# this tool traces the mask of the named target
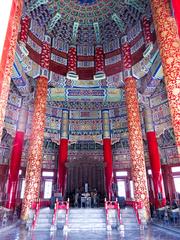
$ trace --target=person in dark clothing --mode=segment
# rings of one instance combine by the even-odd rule
[[[53,209],[54,209],[56,198],[53,193],[50,200],[50,208]]]
[[[176,200],[173,200],[172,206],[172,210],[173,209],[179,208],[178,207]]]

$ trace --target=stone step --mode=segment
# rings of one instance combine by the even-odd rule
[[[123,223],[123,224],[127,224],[130,225],[130,224],[134,225],[138,225],[138,221],[137,223],[136,219],[132,219],[131,221],[127,221],[127,219],[122,219]]]
[[[47,221],[45,220],[52,221],[53,217],[53,216],[46,217],[38,216],[37,220],[44,221],[44,220]]]
[[[76,215],[77,214],[81,214],[85,215],[92,214],[101,214],[99,215],[104,214],[106,213],[103,211],[94,211],[96,212],[89,211],[91,212],[85,211],[80,212],[82,211],[71,211],[70,209],[69,213],[72,214]]]
[[[36,225],[34,230],[38,230],[49,231],[50,229],[52,224],[48,223],[39,223]]]
[[[59,223],[63,223],[64,222],[65,224],[66,219],[64,217],[63,219],[61,218],[62,219],[57,218],[57,225]]]
[[[80,230],[102,230],[106,229],[106,219],[105,212],[104,208],[100,208],[94,209],[89,208],[83,209],[85,208],[82,208],[78,209],[70,209],[69,216],[68,226],[69,230],[75,230],[73,231]]]
[[[122,216],[131,217],[133,214],[135,217],[135,213],[134,212],[130,213],[128,213],[120,212]]]
[[[57,220],[57,222],[55,223],[60,224],[65,223],[65,219],[61,219],[63,220]]]
[[[79,223],[83,224],[96,223],[94,224],[98,223],[96,224],[100,223],[98,224],[105,223],[106,223],[106,219],[95,219],[97,218],[89,219],[79,219],[81,218],[75,219],[71,219],[70,217],[69,222],[70,223]]]
[[[49,215],[53,215],[54,214],[54,210],[53,212],[42,212],[44,211],[41,212],[40,210],[39,215],[44,215],[48,216]]]
[[[134,212],[134,209],[130,207],[128,207],[124,209],[121,209],[121,216],[125,231],[139,231],[139,225],[137,221],[136,216]]]
[[[106,223],[100,223],[102,224],[96,223],[98,224],[92,223],[86,224],[76,223],[72,223],[74,224],[69,223],[68,226],[69,229],[71,230],[75,229],[73,230],[91,230],[95,229],[93,230],[98,229],[106,229]]]
[[[129,221],[131,221],[131,219],[136,219],[136,215],[135,214],[127,215],[129,216],[121,214],[121,217],[128,220]]]
[[[129,211],[125,211],[121,210],[119,211],[123,214],[134,214],[134,210],[130,212]]]
[[[124,211],[130,211],[134,210],[134,208],[129,206],[126,207],[121,209]]]
[[[135,216],[131,216],[133,217],[131,219],[127,218],[122,218],[122,220],[126,223],[134,223],[138,224],[137,220]]]
[[[54,212],[54,209],[50,209],[49,207],[45,208],[41,208],[40,211],[41,212],[47,213],[51,213]]]
[[[125,209],[120,209],[121,213],[131,214],[134,213],[134,209],[127,210]]]
[[[137,226],[139,224],[136,222],[129,222],[125,221],[122,219],[123,224],[126,225],[133,225]]]
[[[46,217],[53,216],[54,213],[39,213],[38,216]]]
[[[128,226],[124,225],[124,229],[125,231],[128,230],[128,231],[133,230],[139,230],[141,228],[138,226]]]
[[[101,207],[97,208],[70,208],[71,211],[93,211],[91,212],[98,211],[104,211],[104,207]]]
[[[88,212],[90,213],[86,212],[75,212],[69,211],[69,214],[72,215],[100,215],[101,216],[105,214],[105,212]]]
[[[67,215],[69,216],[69,218],[79,219],[77,218],[86,219],[92,219],[90,218],[94,219],[97,218],[98,219],[106,217],[105,216],[105,214],[98,215],[96,214],[92,215],[94,214],[86,215],[82,214],[76,215],[72,215],[71,214]]]
[[[46,218],[40,219],[42,218],[38,218],[37,220],[37,224],[46,223],[52,223],[52,219],[54,218],[47,219],[49,218],[44,219]]]
[[[66,210],[58,210],[57,213],[57,215],[65,215],[66,214]]]
[[[111,222],[117,222],[119,220],[116,218],[108,218],[108,221]]]

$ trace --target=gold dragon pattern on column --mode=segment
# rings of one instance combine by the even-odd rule
[[[134,192],[135,200],[141,202],[142,202],[146,209],[147,215],[147,219],[150,215],[149,208],[149,200],[147,188],[147,184],[146,180],[147,178],[146,174],[145,161],[143,145],[141,126],[139,108],[137,93],[136,81],[133,77],[129,77],[125,79],[125,94],[127,111],[128,119],[128,123],[129,141],[131,158],[132,170],[132,177],[134,184]]]
[[[16,4],[14,1],[14,7],[16,7],[15,14],[14,16],[10,16],[9,24],[13,25],[12,26],[12,33],[10,41],[10,46],[8,50],[8,52],[6,64],[5,69],[0,69],[0,71],[4,72],[3,77],[3,79],[0,79],[1,83],[0,84],[1,91],[0,92],[0,140],[1,138],[4,125],[4,121],[6,108],[8,98],[10,87],[11,77],[13,66],[16,48],[18,33],[19,26],[22,12],[23,2],[22,0],[19,1],[16,1]]]
[[[34,112],[32,122],[32,129],[29,146],[28,157],[28,163],[26,171],[26,186],[24,195],[23,204],[21,215],[22,220],[27,220],[28,218],[28,213],[31,206],[31,203],[36,200],[39,196],[40,181],[41,177],[42,154],[43,144],[44,140],[44,136],[46,105],[47,92],[48,82],[47,78],[45,77],[40,76],[38,80],[37,81],[37,85],[36,96],[34,106]]]
[[[31,204],[39,198],[40,183],[41,177],[42,160],[43,152],[44,134],[46,115],[46,105],[47,95],[48,83],[49,67],[51,52],[51,44],[50,46],[51,38],[45,34],[41,55],[41,63],[40,61],[41,69],[41,74],[37,81],[36,91],[36,95],[34,105],[34,110],[32,122],[32,127],[28,153],[28,161],[26,171],[25,190],[22,209],[21,214],[21,220],[27,220],[28,218],[29,209],[31,208]]]
[[[136,79],[133,77],[131,72],[132,64],[131,54],[130,47],[127,36],[126,35],[121,38],[122,47],[123,61],[124,72],[125,92],[126,105],[127,109],[128,125],[129,140],[132,169],[132,177],[134,185],[134,196],[136,201],[141,202],[144,206],[146,210],[143,214],[147,221],[150,216],[149,199],[147,185],[147,178],[146,174],[145,161],[142,135],[140,115],[139,111],[138,96],[136,83]]]
[[[180,156],[180,39],[178,35],[178,29],[176,23],[175,18],[171,16],[170,8],[168,0],[151,0],[152,12],[156,32],[157,36],[157,39],[159,46],[165,80],[166,88],[168,97],[172,120],[173,128],[174,128],[175,138],[179,156]]]

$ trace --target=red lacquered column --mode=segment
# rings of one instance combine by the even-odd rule
[[[29,211],[31,207],[32,202],[37,200],[39,198],[40,184],[41,176],[42,160],[43,152],[44,134],[46,115],[46,105],[48,85],[48,80],[49,66],[50,60],[51,48],[50,44],[51,40],[49,36],[45,36],[45,39],[42,47],[41,58],[41,74],[37,80],[36,90],[36,94],[34,104],[34,111],[32,121],[32,127],[30,139],[29,144],[28,156],[28,160],[26,170],[25,186],[25,190],[22,208],[21,215],[21,220],[27,220],[29,215]]]
[[[68,156],[68,138],[69,120],[69,111],[67,110],[63,110],[62,115],[61,132],[61,136],[59,149],[58,166],[58,184],[59,192],[63,194],[61,195],[64,196],[65,192],[65,184],[66,172],[66,168],[65,164],[67,160]]]
[[[17,0],[12,0],[11,10],[9,20],[7,27],[6,35],[4,39],[5,40],[1,42],[2,45],[0,51],[0,110],[1,108],[0,115],[0,139],[1,139],[3,127],[4,127],[4,121],[5,113],[8,97],[10,86],[11,76],[15,53],[18,34],[19,25],[22,12],[23,2],[22,0],[16,1]],[[1,28],[3,29],[5,23],[1,23]],[[1,15],[3,15],[2,9],[0,9]],[[2,41],[3,37],[3,32],[1,35]],[[3,2],[3,4],[7,4],[5,3]]]
[[[104,110],[102,111],[103,129],[103,148],[105,167],[105,171],[106,189],[107,196],[111,201],[112,193],[112,185],[113,175],[113,171],[112,162],[113,164],[112,153],[111,142],[110,129],[109,116],[109,112],[108,110]]]
[[[7,198],[6,207],[9,208],[15,208],[16,198],[16,194],[18,179],[19,172],[21,159],[23,146],[24,140],[24,136],[26,127],[27,117],[28,116],[27,107],[23,104],[21,109],[20,112],[18,123],[17,131],[13,142],[13,148],[12,148],[10,164],[8,179],[7,192]],[[20,20],[22,21],[21,22],[20,41],[26,44],[30,24],[30,20],[28,16],[27,16]]]
[[[177,25],[175,19],[171,15],[170,4],[168,0],[151,0],[152,12],[157,38],[158,45],[159,47],[163,70],[164,76],[164,80],[166,87],[166,91],[167,93],[169,106],[171,114],[172,124],[174,131],[176,144],[179,156],[180,156],[180,97],[180,59],[180,40],[177,29]],[[178,6],[179,8],[179,3]]]
[[[174,13],[177,24],[179,35],[180,37],[180,4],[179,0],[172,0],[173,10],[174,8]]]
[[[148,219],[150,215],[149,203],[149,199],[147,185],[147,180],[145,164],[145,159],[144,154],[142,134],[140,116],[138,100],[137,91],[136,80],[131,74],[131,70],[132,64],[130,48],[128,41],[127,36],[125,36],[121,39],[122,43],[123,63],[124,67],[124,71],[125,93],[126,105],[127,109],[128,125],[129,141],[131,161],[132,169],[131,167],[134,190],[134,194],[135,200],[142,203],[146,210],[146,214],[145,218]]]
[[[162,172],[164,183],[164,184],[166,195],[167,201],[168,199],[171,204],[172,204],[172,203],[175,198],[175,187],[172,173],[171,168],[171,166],[167,165],[162,165]]]
[[[1,1],[0,6],[0,10],[1,20],[3,20],[1,28],[0,52],[0,93],[1,91],[3,77],[5,70],[6,63],[8,59],[8,56],[13,55],[14,55],[15,51],[14,46],[16,45],[18,32],[19,25],[22,11],[23,1],[21,0],[20,1],[12,0],[13,1],[8,1],[8,3],[3,3],[5,2]],[[5,6],[5,10],[3,6],[3,4]],[[10,49],[10,47],[12,43],[12,47]],[[3,12],[3,10],[5,11],[7,12]]]
[[[12,148],[10,164],[8,177],[7,194],[7,198],[6,207],[9,208],[15,208],[16,198],[16,192],[18,180],[19,171],[20,167],[22,152],[24,140],[24,136],[26,127],[27,117],[28,116],[27,107],[23,106],[22,106],[19,117],[17,131],[13,142],[13,146]]]
[[[158,145],[156,137],[156,133],[155,133],[153,124],[152,115],[150,107],[146,106],[148,107],[145,107],[145,119],[146,133],[148,146],[150,162],[151,166],[153,181],[155,199],[155,207],[158,208],[166,205],[166,200],[164,192],[163,180],[161,170],[161,165],[159,153],[158,149]]]

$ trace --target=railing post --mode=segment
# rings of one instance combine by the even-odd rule
[[[37,200],[36,205],[34,217],[32,225],[32,229],[33,231],[36,225],[37,220],[40,208],[40,199],[38,199],[38,202]]]
[[[120,207],[118,202],[116,199],[117,205],[118,217],[119,223],[118,230],[120,231],[124,231],[124,226],[122,220],[120,211]]]
[[[68,229],[68,222],[69,208],[69,197],[66,203],[66,213],[65,224],[63,230],[64,233],[67,233]]]
[[[105,197],[105,207],[106,215],[106,219],[107,231],[111,231],[112,229],[110,224],[109,223],[108,209],[108,202]]]
[[[57,229],[57,212],[59,205],[58,198],[56,198],[55,207],[54,205],[54,210],[53,219],[50,231],[56,231]]]

